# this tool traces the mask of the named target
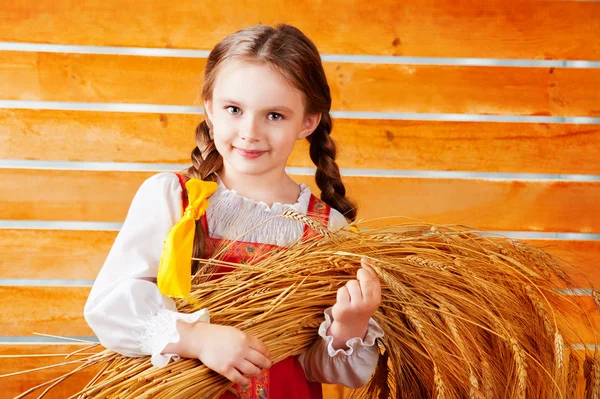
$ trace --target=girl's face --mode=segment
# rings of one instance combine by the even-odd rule
[[[215,81],[211,100],[204,101],[205,111],[213,126],[214,141],[218,152],[222,155],[225,168],[230,172],[232,167],[237,173],[252,175],[261,175],[267,173],[283,173],[288,158],[292,151],[296,141],[305,138],[313,132],[320,120],[320,114],[305,115],[304,94],[289,84],[280,73],[265,64],[236,61],[230,61],[221,68]]]

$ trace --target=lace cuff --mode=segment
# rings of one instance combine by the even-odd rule
[[[156,311],[145,324],[144,331],[140,339],[140,346],[143,351],[150,354],[152,364],[156,367],[162,367],[169,363],[170,359],[179,360],[180,356],[176,354],[165,354],[161,353],[168,344],[178,342],[180,338],[176,326],[178,320],[189,323],[200,322],[210,323],[209,313],[207,309],[203,309],[199,311],[189,314],[184,314],[164,308]]]
[[[333,319],[330,307],[324,311],[325,321],[322,322],[318,330],[318,335],[325,340],[327,348],[327,352],[330,357],[346,356],[350,356],[354,353],[365,347],[373,347],[376,343],[376,339],[384,336],[384,332],[372,317],[369,321],[367,332],[364,338],[356,337],[349,339],[346,343],[347,349],[333,349],[333,343],[334,337],[326,334],[332,323]]]

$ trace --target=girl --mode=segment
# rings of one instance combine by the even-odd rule
[[[318,51],[313,43],[296,28],[284,24],[275,28],[259,25],[232,34],[216,46],[208,56],[203,91],[205,119],[196,130],[197,147],[192,152],[192,166],[181,175],[161,173],[144,182],[135,196],[123,226],[93,287],[85,307],[85,318],[104,346],[127,356],[151,356],[153,365],[160,367],[179,357],[198,358],[208,367],[236,383],[237,395],[246,398],[322,398],[320,382],[343,384],[353,388],[364,385],[375,369],[379,354],[375,340],[384,334],[371,317],[380,304],[380,285],[376,274],[364,262],[355,279],[337,291],[337,303],[326,311],[315,343],[298,357],[291,357],[271,366],[268,348],[260,341],[233,327],[209,324],[208,309],[192,314],[179,314],[172,299],[162,294],[156,283],[163,242],[183,213],[182,201],[187,202],[186,181],[190,178],[217,182],[204,216],[195,224],[194,257],[209,257],[212,244],[234,240],[249,230],[232,248],[244,248],[246,253],[268,247],[289,245],[307,235],[308,229],[298,221],[273,217],[291,209],[319,217],[332,228],[342,227],[356,216],[354,204],[347,198],[335,160],[336,148],[331,138],[330,93]],[[317,167],[316,181],[321,191],[321,200],[314,197],[307,186],[297,184],[286,174],[285,165],[296,141],[306,138],[310,143],[310,156]],[[233,249],[225,258],[238,262],[249,258]]]

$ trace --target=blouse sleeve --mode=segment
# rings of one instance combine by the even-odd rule
[[[379,351],[376,339],[383,337],[384,333],[380,326],[371,318],[364,338],[356,337],[346,341],[346,349],[333,349],[333,336],[328,336],[327,332],[333,320],[330,307],[325,312],[325,319],[321,324],[318,330],[319,338],[304,352],[299,355],[298,359],[305,372],[306,377],[311,381],[334,384],[342,384],[350,388],[358,388],[366,384],[375,370],[379,359]]]
[[[209,322],[208,311],[204,309],[192,314],[182,314],[177,312],[173,300],[161,294],[155,282],[164,240],[172,227],[180,218],[182,214],[181,189],[177,175],[168,173],[161,173],[148,179],[141,185],[132,202],[125,221],[93,286],[84,309],[85,319],[97,336],[101,344],[107,348],[127,356],[135,357],[151,355],[153,364],[160,367],[166,365],[171,358],[178,359],[177,355],[160,353],[168,344],[180,340],[176,327],[177,319],[191,323],[197,321]]]

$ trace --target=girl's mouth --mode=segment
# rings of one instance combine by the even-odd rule
[[[234,147],[238,154],[245,158],[250,159],[254,159],[259,157],[263,155],[266,151],[249,150],[245,150],[240,148]]]

